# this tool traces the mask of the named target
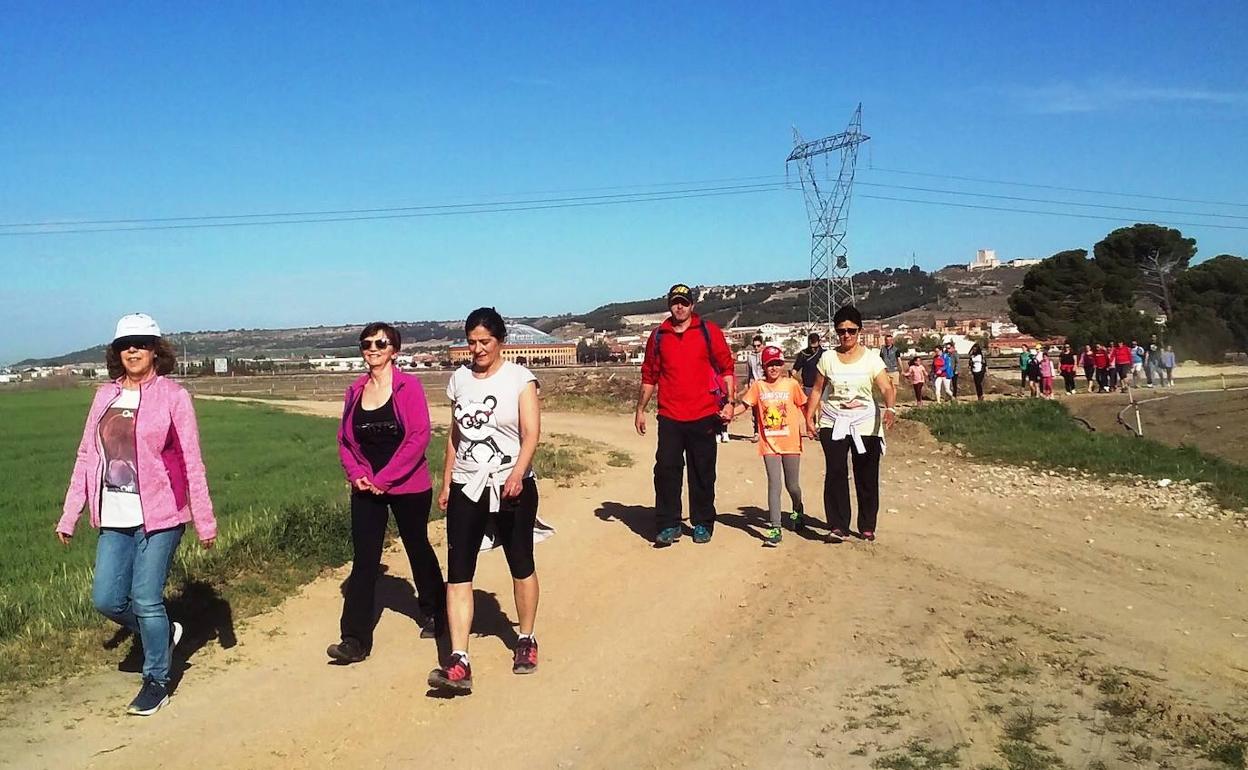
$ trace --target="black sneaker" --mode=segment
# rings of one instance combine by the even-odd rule
[[[327,654],[331,659],[343,663],[356,663],[365,660],[368,654],[357,640],[351,638],[347,638],[338,643],[332,644],[327,648]]]
[[[470,693],[472,689],[472,678],[470,664],[460,654],[452,654],[446,666],[437,668],[431,671],[427,679],[427,684],[431,689],[464,693]]]
[[[446,627],[444,621],[436,619],[427,619],[422,627],[420,635],[420,639],[430,639],[439,638],[445,635],[446,631]]]
[[[138,694],[129,705],[127,713],[131,715],[150,716],[168,703],[169,697],[166,685],[151,679],[145,679]]]

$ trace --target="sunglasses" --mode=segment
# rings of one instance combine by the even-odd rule
[[[835,332],[837,336],[850,336],[855,335],[859,332],[859,328],[855,327],[851,327],[849,328],[836,328]]]
[[[146,335],[132,335],[119,338],[115,340],[110,344],[115,353],[120,353],[132,348],[147,351],[152,351],[156,346],[158,337]]]
[[[391,344],[389,340],[382,338],[384,339],[370,340],[364,340],[359,343],[360,351],[366,351],[370,349],[383,350],[389,348]]]
[[[776,360],[772,361],[766,363],[765,366],[767,367],[780,366],[784,365],[784,360]]]

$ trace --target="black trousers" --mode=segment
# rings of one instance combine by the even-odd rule
[[[824,504],[828,527],[846,532],[850,531],[851,513],[848,476],[849,468],[847,457],[852,458],[855,490],[858,504],[858,526],[860,532],[875,532],[879,507],[879,471],[882,446],[880,437],[862,437],[866,453],[858,454],[851,437],[833,441],[831,428],[820,428],[819,437],[825,456]]]
[[[401,540],[409,560],[417,589],[419,610],[428,618],[432,617],[442,622],[445,611],[445,587],[437,554],[429,542],[427,528],[433,490],[411,494],[382,494],[354,491],[351,496],[353,559],[352,570],[347,582],[340,625],[342,638],[355,638],[367,650],[371,650],[376,619],[375,601],[376,587],[389,512],[393,512]]]
[[[1067,372],[1062,372],[1062,376],[1064,380],[1066,392],[1069,394],[1074,393],[1075,389],[1076,373],[1072,370]]]
[[[983,394],[983,386],[986,375],[986,371],[980,371],[978,372],[973,372],[973,379],[977,398],[982,400]]]
[[[951,391],[953,397],[956,398],[958,397],[958,375],[956,372],[950,375]]]
[[[657,417],[658,426],[657,447],[654,474],[656,521],[659,530],[680,525],[681,513],[682,472],[687,464],[688,472],[690,523],[713,526],[715,522],[715,489],[717,452],[716,435],[722,423],[717,414],[697,420],[679,421],[661,416]]]

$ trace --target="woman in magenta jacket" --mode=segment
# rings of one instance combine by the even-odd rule
[[[62,544],[69,545],[84,505],[89,509],[91,525],[99,529],[92,592],[95,609],[139,635],[144,649],[143,686],[128,708],[130,714],[150,716],[167,703],[172,649],[181,635],[181,624],[169,622],[163,598],[169,569],[187,522],[193,523],[202,547],[211,548],[216,539],[216,526],[199,445],[197,425],[190,395],[179,384],[165,377],[176,367],[175,353],[154,320],[142,313],[122,317],[105,357],[112,382],[98,389],[89,412],[56,533]]]
[[[431,481],[425,456],[430,437],[430,419],[426,397],[420,380],[393,365],[401,344],[399,330],[381,321],[368,324],[360,334],[360,349],[369,372],[348,387],[338,437],[340,458],[351,488],[353,566],[344,593],[344,606],[340,623],[341,641],[329,646],[326,654],[342,664],[362,661],[372,652],[375,592],[389,511],[393,513],[417,588],[424,639],[441,635],[445,626],[445,587],[438,558],[428,539],[427,528],[432,499]]]

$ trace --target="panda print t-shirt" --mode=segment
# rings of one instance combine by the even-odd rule
[[[451,478],[455,483],[466,484],[485,467],[500,481],[515,465],[521,446],[519,402],[522,393],[530,382],[535,382],[536,378],[528,368],[512,362],[504,362],[494,374],[486,378],[476,378],[469,366],[461,367],[454,372],[447,387],[447,396],[452,401],[453,415],[460,435]],[[533,476],[531,468],[525,477]]]

